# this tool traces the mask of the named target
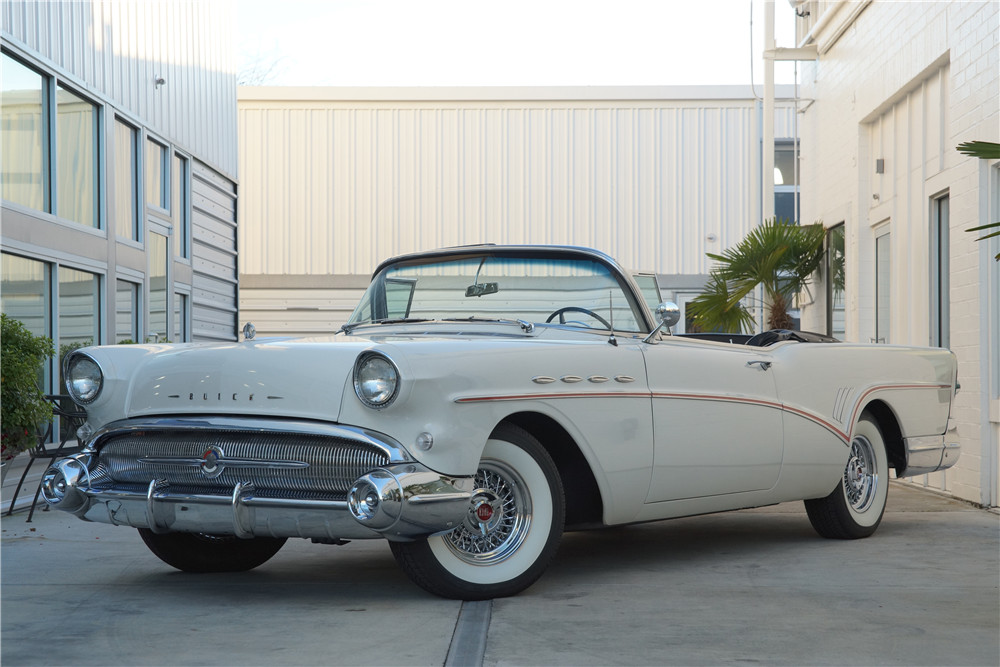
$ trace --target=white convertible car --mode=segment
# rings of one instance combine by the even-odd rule
[[[709,334],[669,335],[677,307],[664,303],[652,313],[632,277],[602,252],[573,247],[473,246],[402,256],[382,263],[348,324],[328,337],[254,339],[248,324],[244,343],[97,346],[72,353],[65,362],[66,388],[88,415],[85,452],[56,462],[43,476],[43,496],[50,505],[86,520],[135,527],[156,557],[189,573],[248,570],[265,562],[292,536],[326,544],[386,537],[400,566],[418,585],[439,596],[470,600],[515,595],[537,580],[555,555],[563,530],[620,525],[803,500],[813,526],[822,537],[848,539],[870,536],[883,517],[890,475],[917,475],[953,466],[960,449],[945,438],[957,384],[955,355],[944,349],[842,343],[814,334],[779,330],[751,336]]]

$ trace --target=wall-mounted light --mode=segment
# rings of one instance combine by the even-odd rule
[[[166,79],[159,75],[156,75],[154,80],[155,82],[155,87],[158,89],[161,85],[165,85],[166,83]]]
[[[874,193],[872,196],[873,200],[878,201],[880,200],[880,197],[878,193]]]
[[[711,243],[712,243],[716,242],[718,237],[715,233],[710,233],[706,236],[706,240]]]

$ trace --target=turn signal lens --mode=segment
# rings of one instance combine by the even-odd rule
[[[398,392],[399,380],[398,373],[394,365],[388,358],[376,353],[370,353],[359,358],[355,366],[354,382],[357,395],[368,407],[379,409],[388,406],[394,399]]]
[[[96,399],[100,393],[103,385],[103,374],[98,364],[89,357],[77,354],[69,362],[65,378],[67,388],[74,401],[81,404],[87,404]]]

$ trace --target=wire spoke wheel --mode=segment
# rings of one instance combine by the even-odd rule
[[[531,518],[531,498],[525,482],[516,471],[499,461],[484,458],[475,478],[475,488],[467,517],[461,526],[447,536],[447,544],[456,556],[466,562],[476,565],[489,565],[501,562],[517,550],[530,530]]]
[[[855,425],[853,438],[850,443],[845,467],[833,491],[825,497],[805,500],[805,505],[811,524],[821,536],[830,539],[856,539],[871,536],[878,527],[885,512],[888,489],[888,459],[885,441],[880,428],[873,416],[865,412]]]
[[[865,512],[870,508],[875,498],[879,482],[879,477],[873,448],[871,443],[865,436],[857,436],[853,441],[849,459],[844,472],[844,488],[848,503],[857,512]]]
[[[536,438],[517,425],[501,422],[486,443],[474,479],[474,489],[468,509],[460,524],[451,532],[412,542],[390,541],[390,548],[401,568],[414,582],[433,594],[460,600],[484,600],[517,595],[539,578],[553,558],[560,542],[565,519],[565,500],[559,473],[550,455]]]

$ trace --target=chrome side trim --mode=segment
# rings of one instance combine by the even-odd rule
[[[291,419],[244,417],[204,416],[190,417],[168,416],[155,416],[120,420],[105,425],[92,436],[85,451],[95,452],[103,440],[111,435],[137,431],[182,429],[196,431],[228,430],[233,431],[315,435],[333,437],[362,442],[382,450],[392,463],[412,462],[412,458],[399,442],[387,435],[366,429],[323,422]]]

